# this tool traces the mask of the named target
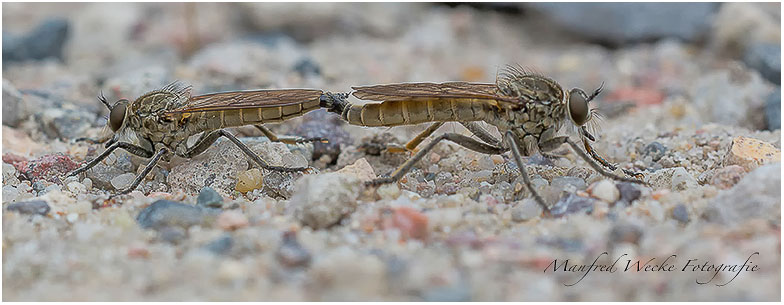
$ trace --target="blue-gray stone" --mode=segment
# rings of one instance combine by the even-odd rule
[[[556,3],[539,2],[535,3],[527,3],[526,6],[542,13],[567,30],[581,35],[592,40],[614,44],[645,41],[670,37],[690,41],[696,40],[710,29],[711,18],[717,10],[719,5],[715,3]]]
[[[204,249],[219,255],[227,253],[232,247],[234,242],[232,236],[227,234],[216,239],[204,246]]]
[[[69,25],[67,20],[58,18],[54,18],[46,20],[33,30],[24,35],[16,35],[9,33],[3,33],[3,61],[7,63],[28,60],[39,60],[52,57],[57,58],[62,60],[62,49],[68,37],[68,31]]]
[[[569,192],[568,194],[564,196],[554,205],[550,208],[550,212],[553,217],[561,217],[569,214],[580,213],[584,213],[589,214],[593,212],[594,205],[596,200],[592,198],[578,196]]]
[[[141,211],[136,219],[138,224],[143,228],[159,229],[169,227],[175,227],[186,228],[196,225],[205,225],[210,223],[215,217],[217,213],[209,209],[205,209],[197,206],[166,200],[158,200],[153,203]]]
[[[215,190],[210,187],[204,187],[200,192],[197,199],[197,205],[202,207],[209,208],[221,208],[222,206],[223,200],[222,196],[215,191]]]
[[[768,96],[766,100],[765,108],[765,112],[766,126],[768,130],[775,130],[780,129],[781,113],[781,88],[777,86],[777,89]]]
[[[12,203],[6,206],[6,210],[10,211],[14,211],[23,214],[35,214],[46,215],[50,211],[50,207],[46,201],[40,200],[35,200],[31,201]]]
[[[744,57],[744,62],[750,67],[760,72],[761,75],[773,84],[779,84],[781,79],[781,48],[779,44],[763,43],[758,43],[750,46],[746,51]]]
[[[667,149],[664,145],[656,141],[654,141],[647,145],[643,150],[643,154],[649,156],[651,156],[652,160],[655,162],[659,160],[664,156]]]
[[[682,223],[687,223],[690,221],[690,217],[688,212],[684,204],[679,204],[673,208],[672,213],[672,217]]]

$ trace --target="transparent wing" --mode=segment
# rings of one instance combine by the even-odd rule
[[[517,104],[520,104],[519,100],[499,94],[496,84],[457,82],[447,82],[445,83],[408,83],[377,85],[370,86],[352,87],[354,90],[353,95],[359,99],[379,101],[398,101],[403,100],[436,98],[441,99],[485,99]]]
[[[248,108],[275,107],[297,104],[305,102],[319,99],[323,92],[321,90],[309,89],[273,89],[269,90],[260,90],[232,91],[208,94],[190,97],[188,103],[184,106],[170,111],[167,113],[179,113],[209,111],[217,111]]]

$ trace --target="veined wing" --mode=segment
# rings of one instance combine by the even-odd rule
[[[510,103],[519,104],[518,100],[514,98],[500,95],[495,84],[459,82],[447,82],[445,83],[408,83],[377,85],[356,87],[351,88],[355,90],[352,94],[359,99],[379,101],[396,101],[416,99],[484,99]]]
[[[208,111],[217,111],[238,109],[253,108],[276,107],[298,104],[319,99],[324,91],[313,89],[271,89],[267,90],[253,90],[221,92],[190,97],[188,102],[185,106],[166,112],[169,113],[182,113]]]

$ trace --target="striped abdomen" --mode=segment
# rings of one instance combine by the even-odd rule
[[[187,121],[186,125],[192,125],[193,130],[197,132],[221,129],[224,128],[277,122],[281,122],[287,119],[300,116],[308,112],[319,108],[319,101],[315,100],[302,103],[282,106],[249,108],[236,109],[213,111],[201,111],[189,113],[183,113],[182,118]]]
[[[341,111],[343,119],[351,124],[371,127],[407,125],[429,122],[468,121],[477,121],[484,120],[487,114],[493,111],[491,101],[480,99],[423,99],[421,100],[389,101],[378,103],[371,103],[362,105],[350,104]]]

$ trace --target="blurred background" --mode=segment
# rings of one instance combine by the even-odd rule
[[[262,88],[308,87],[347,92],[350,86],[375,83],[460,80],[492,83],[498,70],[508,64],[520,64],[558,80],[565,87],[595,88],[604,80],[607,90],[603,100],[621,105],[656,104],[671,96],[683,94],[720,98],[696,106],[712,114],[714,108],[731,109],[737,113],[698,118],[760,129],[777,129],[780,94],[740,105],[727,99],[726,108],[722,101],[721,85],[706,79],[700,92],[693,92],[706,71],[742,65],[758,72],[766,82],[776,85],[780,82],[780,5],[776,3],[682,3],[660,4],[633,3],[575,4],[564,3],[442,4],[420,3],[137,3],[3,3],[3,125],[15,127],[30,115],[39,114],[42,104],[70,110],[43,117],[49,137],[70,138],[91,126],[102,125],[100,115],[106,112],[95,97],[101,89],[110,100],[134,97],[178,79],[193,84],[195,94],[224,90]],[[746,108],[757,111],[757,117],[747,119]],[[75,124],[67,126],[47,123],[55,120]]]

